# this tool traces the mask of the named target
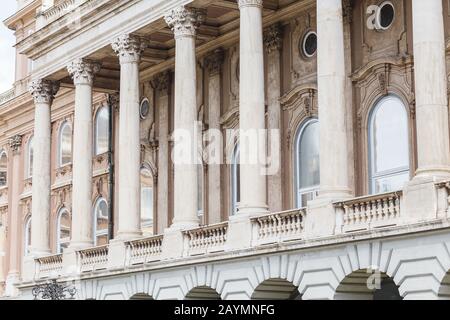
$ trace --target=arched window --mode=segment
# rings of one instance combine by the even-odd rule
[[[72,130],[71,126],[68,122],[64,122],[61,127],[60,130],[59,134],[58,153],[58,163],[60,167],[68,164],[71,163],[72,159]]]
[[[240,148],[238,143],[233,150],[231,168],[231,210],[232,208],[231,214],[233,215],[237,214],[238,209],[240,201]]]
[[[103,198],[99,198],[96,202],[94,208],[94,226],[95,246],[100,246],[108,244],[108,206],[107,201]]]
[[[63,253],[63,250],[68,248],[69,244],[70,244],[71,230],[71,218],[68,210],[64,208],[63,208],[59,211],[58,215],[57,224],[57,252],[58,254]]]
[[[107,107],[103,105],[97,112],[95,120],[95,134],[94,132],[95,140],[94,144],[95,146],[95,155],[100,155],[108,152],[109,146],[109,112]]]
[[[29,178],[31,178],[33,174],[33,155],[34,151],[33,142],[33,137],[31,137],[28,142],[27,151],[27,159],[26,172],[26,176]]]
[[[153,234],[153,215],[154,193],[153,178],[150,170],[146,169],[142,169],[141,172],[141,225],[143,229],[144,233],[148,233]]]
[[[408,129],[408,117],[406,109],[402,101],[396,96],[390,95],[381,99],[375,106],[370,114],[369,123],[370,189],[371,193],[375,194],[393,191],[403,188],[404,183],[408,181],[410,177],[409,138]]]
[[[300,127],[297,133],[295,144],[295,164],[296,202],[298,209],[306,206],[308,201],[315,199],[317,197],[320,186],[320,156],[319,123],[317,119],[310,119]]]
[[[25,224],[24,233],[24,256],[29,256],[29,255],[31,251],[31,216],[29,216],[26,220]]]
[[[1,151],[0,152],[0,187],[3,187],[7,185],[7,176],[8,160],[6,152],[3,150]]]

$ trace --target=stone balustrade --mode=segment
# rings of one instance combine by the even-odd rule
[[[400,190],[399,192],[395,192],[357,198],[335,204],[337,216],[337,229],[343,233],[361,231],[390,226],[395,226],[399,224],[402,193]]]
[[[80,269],[81,273],[98,271],[103,270],[107,268],[108,258],[109,247],[106,245],[79,251],[78,253],[79,259]]]
[[[0,105],[1,105],[11,100],[15,97],[15,89],[13,88],[1,94],[0,95]]]
[[[36,278],[39,279],[51,278],[55,278],[59,276],[63,270],[63,254],[57,254],[36,259]]]
[[[225,246],[227,238],[228,222],[222,223],[208,226],[189,230],[185,231],[184,235],[186,239],[185,244],[185,256],[191,256],[198,255],[216,252],[224,251]]]
[[[127,251],[127,260],[126,265],[129,266],[146,264],[152,262],[159,261],[161,258],[163,235],[155,236],[148,238],[131,241],[126,243]]]
[[[306,213],[306,209],[298,209],[294,210],[271,214],[253,218],[252,223],[254,227],[253,245],[259,245],[277,243],[285,241],[298,240],[302,238],[305,224]]]

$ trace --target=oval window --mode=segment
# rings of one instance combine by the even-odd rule
[[[309,31],[304,37],[302,42],[302,46],[301,50],[304,56],[308,57],[306,58],[310,58],[312,57],[316,54],[317,50],[317,36],[316,32],[312,31]]]
[[[395,14],[395,10],[393,4],[390,2],[385,2],[380,5],[378,12],[377,21],[379,29],[384,30],[388,29],[393,23],[394,22]]]

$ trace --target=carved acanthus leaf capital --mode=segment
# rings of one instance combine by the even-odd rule
[[[204,20],[206,16],[206,12],[202,9],[192,8],[188,8],[181,6],[174,9],[165,16],[164,18],[167,24],[172,30],[174,32],[175,38],[182,37],[195,37],[198,28]]]
[[[130,63],[138,63],[140,60],[142,54],[147,47],[149,43],[144,39],[140,37],[133,35],[128,34],[124,34],[115,39],[112,44],[112,47],[119,57],[121,64]]]
[[[16,135],[11,138],[10,138],[8,142],[9,144],[10,149],[15,153],[19,152],[22,145],[23,137],[22,135]]]
[[[50,104],[53,102],[54,98],[58,91],[60,86],[59,82],[49,80],[45,80],[39,79],[40,80],[35,80],[30,83],[29,90],[30,93],[33,97],[35,104],[42,104],[40,103]]]
[[[157,91],[167,93],[168,90],[170,86],[170,75],[169,71],[165,71],[156,75],[152,80],[151,83],[152,87]]]
[[[247,7],[255,7],[262,8],[263,6],[263,0],[237,0],[238,4],[240,9]]]
[[[211,54],[206,57],[204,62],[206,67],[212,76],[220,73],[221,69],[224,59],[224,54],[223,50],[219,49],[217,49]]]
[[[274,51],[278,51],[281,49],[282,45],[282,35],[281,26],[278,24],[274,24],[265,30],[264,35],[264,42],[267,52],[270,53]]]
[[[74,81],[74,84],[77,85],[82,84],[93,85],[93,81],[95,74],[99,72],[101,68],[101,64],[90,60],[84,59],[77,59],[68,65],[67,69]]]

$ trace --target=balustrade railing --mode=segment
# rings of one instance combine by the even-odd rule
[[[90,272],[107,269],[109,246],[100,246],[98,247],[92,248],[79,251],[78,252],[81,272]]]
[[[212,225],[195,229],[185,231],[186,244],[185,251],[188,256],[204,254],[208,253],[224,251],[226,240],[227,240],[228,222]]]
[[[158,236],[155,236],[148,238],[131,241],[126,244],[128,253],[128,260],[127,265],[131,266],[136,265],[144,264],[152,262],[159,261],[162,250],[162,246],[163,236],[162,235]]]
[[[306,215],[306,209],[297,209],[293,210],[269,214],[253,218],[252,223],[254,227],[254,236],[253,245],[259,245],[283,242],[288,241],[298,240],[302,238],[303,234]]]
[[[37,272],[36,279],[51,278],[58,277],[61,273],[63,269],[63,254],[58,254],[56,255],[49,256],[36,259],[37,267]]]
[[[400,218],[400,210],[402,193],[400,190],[399,192],[395,192],[357,198],[335,204],[337,215],[337,227],[342,232],[351,232],[367,230],[397,225]]]

